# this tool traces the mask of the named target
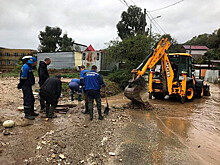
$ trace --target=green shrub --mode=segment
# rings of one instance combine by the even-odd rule
[[[132,75],[131,75],[130,71],[126,70],[120,70],[116,71],[112,73],[109,74],[108,77],[109,80],[119,84],[120,88],[124,89],[128,84],[128,82],[131,78]]]

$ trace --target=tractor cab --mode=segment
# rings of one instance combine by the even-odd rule
[[[172,53],[168,55],[174,74],[174,81],[177,80],[179,80],[179,76],[183,75],[182,74],[182,73],[186,73],[187,77],[188,78],[192,78],[192,56],[190,54],[184,53]]]

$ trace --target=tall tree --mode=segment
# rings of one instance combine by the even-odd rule
[[[166,34],[162,35],[162,36],[157,34],[157,38],[160,38],[156,40],[158,41],[157,42],[163,38],[168,38],[169,42],[170,40],[171,45],[169,49],[169,53],[182,53],[183,52],[182,48],[182,44],[178,44],[177,40],[170,35],[171,34]]]
[[[62,30],[58,27],[52,27],[46,26],[45,29],[45,31],[40,31],[40,33],[38,37],[40,41],[39,50],[39,51],[44,52],[56,52],[54,51],[58,50],[58,43],[59,43],[61,38],[60,35],[62,34]]]
[[[125,62],[126,66],[126,68],[130,69],[130,70],[137,67],[143,60],[152,50],[151,49],[151,44],[149,36],[137,34],[139,35],[125,39],[121,41],[112,41],[109,43],[108,52],[113,59],[118,61]]]
[[[135,36],[138,34],[144,34],[145,32],[145,28],[147,24],[146,23],[145,16],[141,9],[142,8],[140,8],[136,6],[129,6],[129,7],[127,10],[127,11],[122,12],[121,17],[121,21],[119,21],[116,27],[117,27],[118,31],[118,35],[122,40],[129,37],[134,36]]]
[[[60,39],[59,46],[60,46],[59,50],[62,51],[73,51],[73,47],[74,41],[73,39],[68,37],[67,34],[64,34],[62,38]]]

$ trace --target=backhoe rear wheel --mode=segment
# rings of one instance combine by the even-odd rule
[[[165,97],[163,93],[155,92],[154,91],[153,95],[155,98],[156,99],[164,99],[164,97]]]
[[[195,93],[195,89],[193,84],[188,84],[186,88],[186,101],[190,102],[193,101]]]

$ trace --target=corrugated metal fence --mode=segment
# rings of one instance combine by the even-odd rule
[[[51,59],[51,63],[48,67],[48,69],[73,69],[75,65],[75,59],[74,52],[57,52],[55,53],[39,53],[37,54],[38,62],[38,66],[40,61],[44,61],[45,58],[49,57]]]

